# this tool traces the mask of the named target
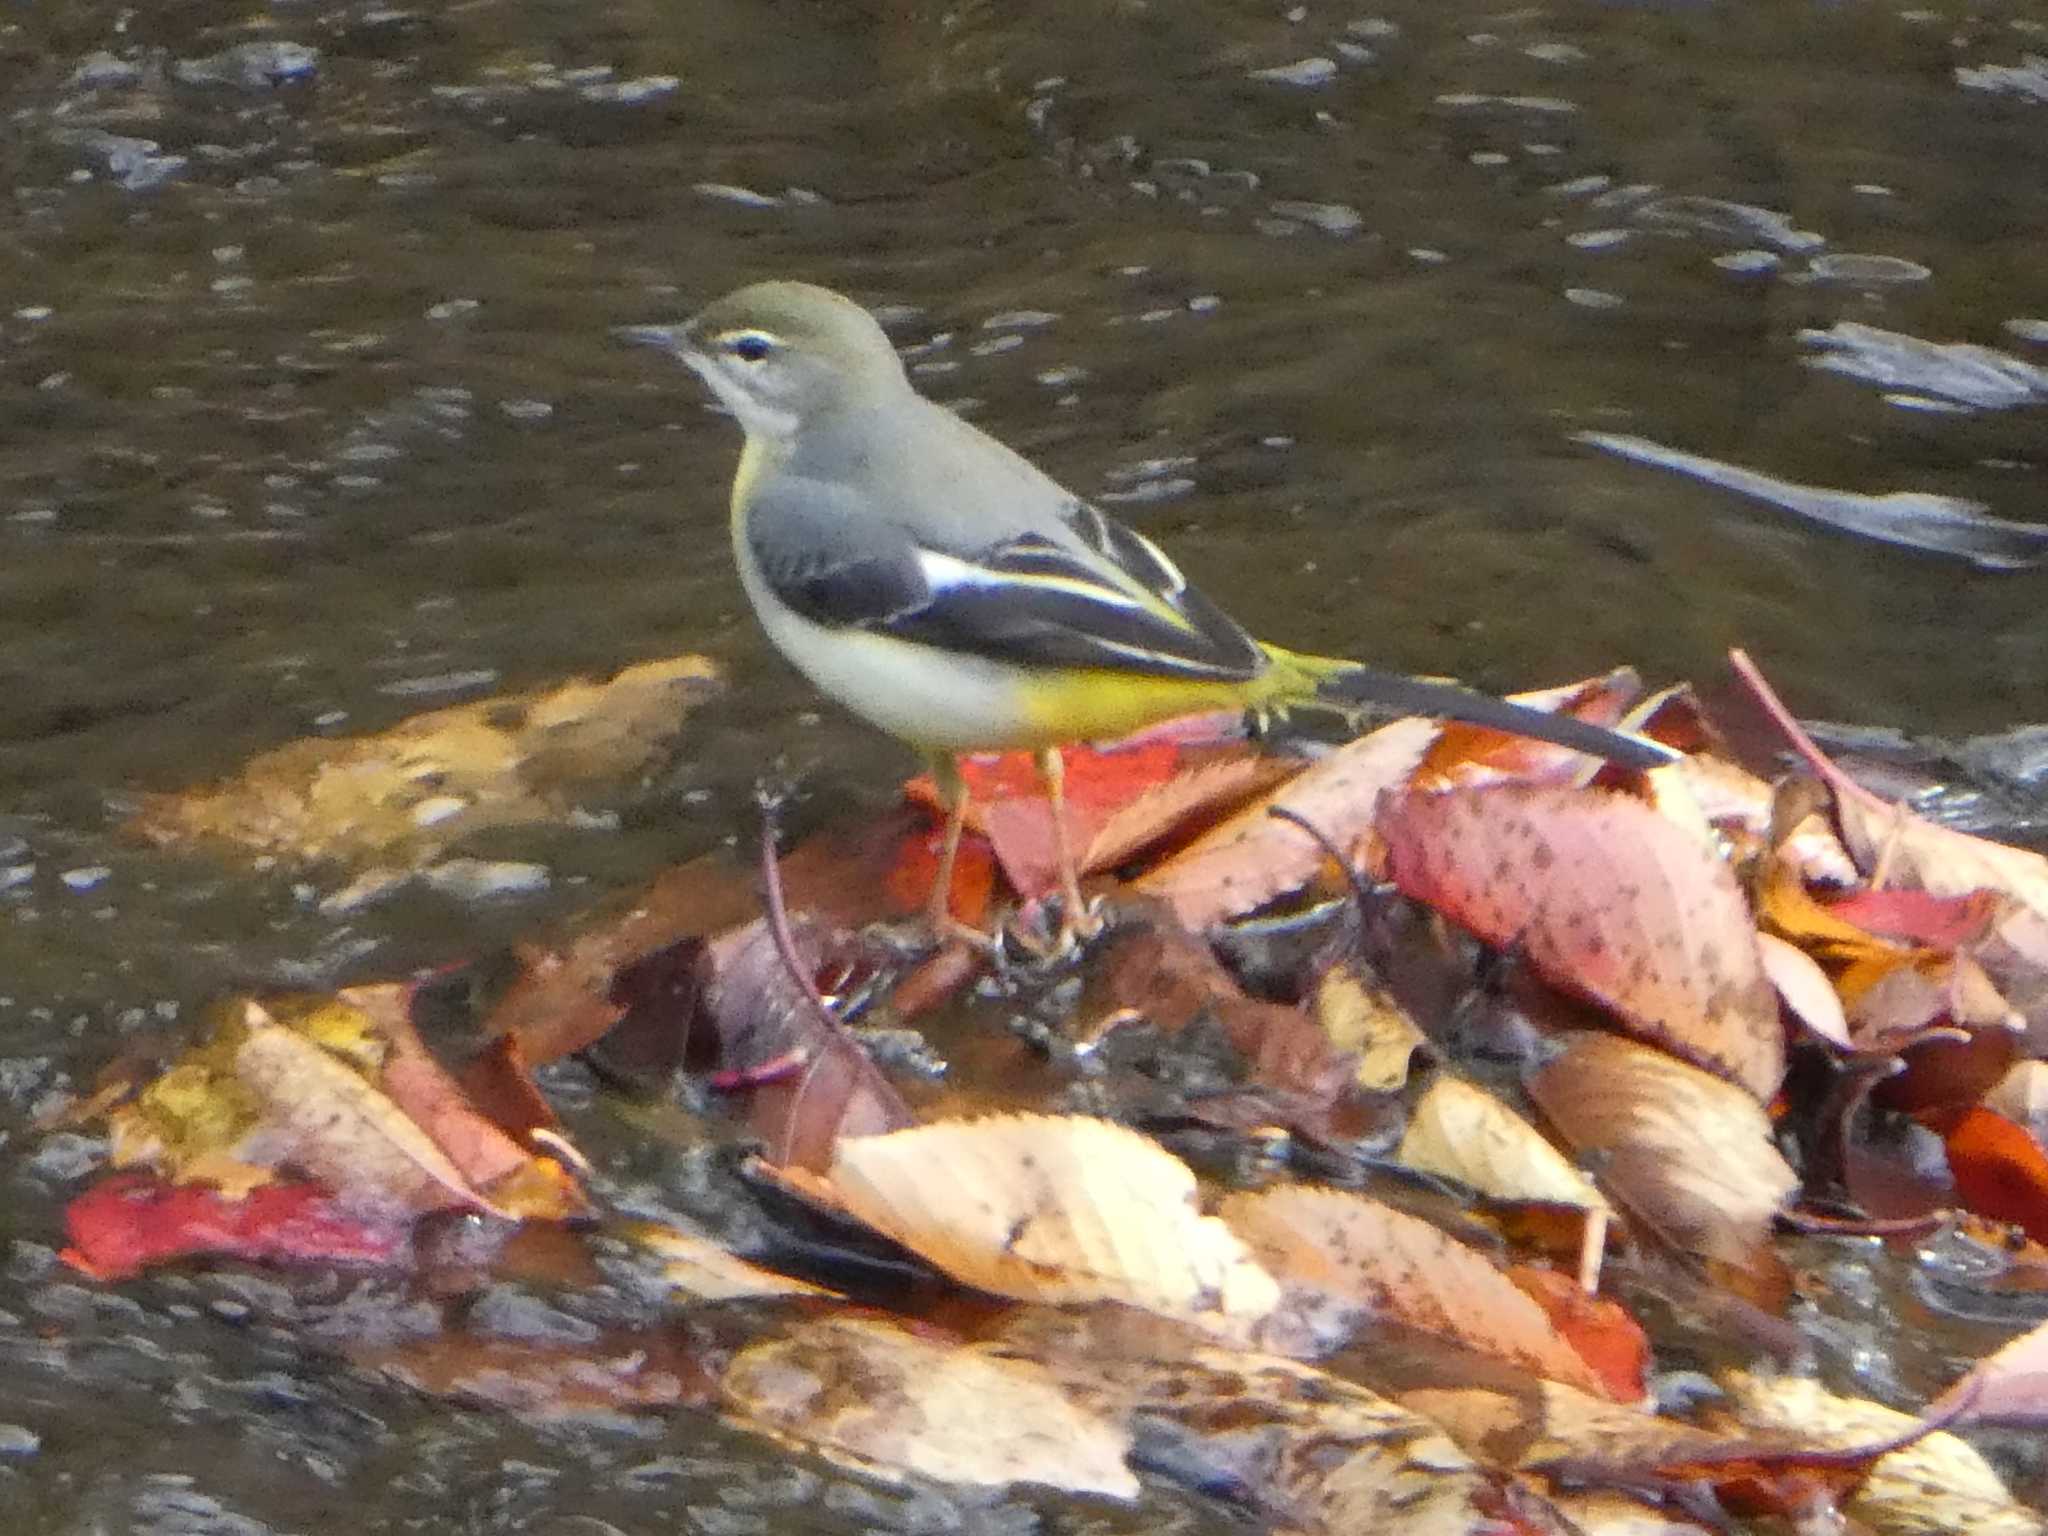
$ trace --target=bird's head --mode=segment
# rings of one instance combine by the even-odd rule
[[[677,336],[679,357],[700,375],[750,434],[785,439],[807,420],[908,387],[904,371],[890,340],[872,316],[855,302],[825,288],[786,280],[749,285],[714,302],[688,323]]]

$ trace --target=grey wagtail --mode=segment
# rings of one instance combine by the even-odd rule
[[[1669,762],[1676,754],[1655,743],[1493,698],[1447,680],[1391,674],[1258,642],[1191,584],[1157,546],[1058,484],[1003,444],[916,392],[881,325],[854,301],[817,286],[779,280],[745,287],[715,302],[678,330],[628,333],[668,342],[738,420],[746,439],[731,490],[731,532],[742,585],[771,641],[825,694],[926,754],[950,811],[929,917],[939,932],[959,932],[947,904],[968,798],[954,753],[1032,749],[1051,806],[1062,896],[1061,946],[1095,927],[1081,896],[1064,816],[1060,744],[1122,736],[1175,716],[1228,708],[1269,716],[1299,705],[1375,705],[1507,730],[1638,768]]]

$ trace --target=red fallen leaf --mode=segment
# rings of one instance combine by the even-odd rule
[[[2048,1241],[2048,1154],[2025,1129],[1990,1110],[1975,1106],[1956,1115],[1946,1130],[1946,1145],[1956,1185],[1968,1210],[2016,1226],[2036,1241]]]
[[[897,857],[887,870],[885,889],[887,904],[896,915],[908,915],[924,911],[937,875],[943,840],[943,828],[921,825],[908,830],[899,842]],[[986,837],[975,831],[964,834],[957,853],[948,904],[952,917],[975,927],[985,926],[994,891],[996,859]]]
[[[519,1139],[537,1129],[554,1129],[561,1123],[535,1082],[516,1035],[501,1035],[465,1064],[459,1076],[460,1088],[471,1104],[490,1121]]]
[[[1503,784],[1433,793],[1389,795],[1381,801],[1378,826],[1387,846],[1390,876],[1404,894],[1426,903],[1496,947],[1513,948],[1547,981],[1609,1009],[1630,1032],[1741,1084],[1761,1101],[1769,1101],[1785,1074],[1785,1041],[1775,993],[1765,975],[1749,906],[1732,873],[1710,845],[1633,798],[1603,791]]]
[[[146,1175],[120,1175],[101,1181],[69,1203],[65,1218],[70,1244],[60,1256],[74,1268],[101,1281],[123,1280],[154,1266],[182,1258],[211,1255],[274,1263],[385,1266],[408,1262],[410,1219],[350,1209],[323,1186],[306,1183],[262,1185],[237,1200],[201,1185],[165,1185]]]
[[[1951,949],[1969,946],[1984,936],[2000,911],[2001,901],[1997,893],[1981,889],[1965,895],[1940,895],[1926,890],[1885,888],[1860,890],[1824,903],[1828,912],[1870,933],[1935,949]]]
[[[1594,1371],[1609,1396],[1619,1402],[1642,1402],[1647,1395],[1646,1379],[1651,1357],[1650,1344],[1642,1327],[1620,1303],[1609,1298],[1589,1296],[1573,1277],[1556,1270],[1517,1265],[1507,1268],[1507,1278],[1546,1311],[1553,1326]]]
[[[1173,740],[1151,739],[1107,748],[1064,747],[1067,831],[1081,873],[1107,868],[1201,816],[1234,805],[1296,771],[1299,765],[1259,755],[1246,743],[1200,746]],[[1057,888],[1058,876],[1051,811],[1028,753],[962,759],[961,767],[970,792],[969,824],[985,834],[1011,888],[1027,900],[1042,897]],[[939,810],[936,786],[928,775],[907,786],[911,797]]]

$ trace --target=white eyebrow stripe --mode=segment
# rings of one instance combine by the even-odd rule
[[[928,585],[935,593],[961,588],[994,591],[1021,588],[1047,589],[1126,610],[1145,610],[1145,605],[1128,595],[1084,575],[1065,577],[998,571],[928,549],[918,549],[915,556]]]

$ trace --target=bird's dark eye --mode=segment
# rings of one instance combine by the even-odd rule
[[[766,334],[755,331],[743,331],[728,336],[724,341],[724,349],[732,355],[747,363],[758,362],[766,358],[774,348],[775,342]]]

